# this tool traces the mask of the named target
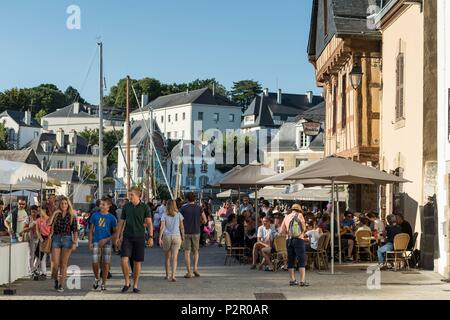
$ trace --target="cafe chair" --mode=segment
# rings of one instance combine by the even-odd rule
[[[409,260],[407,254],[407,250],[410,238],[409,234],[403,233],[397,234],[394,238],[394,251],[386,251],[386,265],[390,262],[393,263],[395,272],[399,269],[399,265],[404,264],[409,271]]]
[[[288,253],[287,255],[286,237],[279,235],[274,238],[273,243],[275,251],[272,255],[272,262],[274,269],[274,271],[276,271],[287,264],[287,259]]]
[[[234,247],[232,244],[231,238],[228,232],[224,232],[223,234],[225,239],[226,251],[225,263],[223,264],[227,265],[229,261],[231,263],[236,257],[241,264],[243,260],[245,255],[245,247]]]
[[[367,254],[371,263],[372,261],[373,263],[374,257],[372,250],[372,232],[368,230],[359,230],[355,232],[356,244],[356,261],[359,262],[361,253]]]

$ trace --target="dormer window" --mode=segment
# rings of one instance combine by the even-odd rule
[[[247,115],[249,116],[245,116],[244,120],[244,124],[247,125],[249,125],[254,124],[255,120],[255,115]]]
[[[74,155],[76,152],[76,146],[72,144],[70,144],[66,147],[68,148],[68,153],[72,155]]]
[[[41,143],[41,146],[44,151],[44,152],[48,153],[52,152],[52,146],[50,142],[46,141],[45,141]]]
[[[94,145],[93,147],[92,145],[92,153],[94,156],[98,156],[99,154],[99,147],[98,145]]]

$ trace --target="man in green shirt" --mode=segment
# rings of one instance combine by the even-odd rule
[[[129,190],[128,195],[130,202],[123,207],[118,227],[118,233],[119,237],[116,241],[117,247],[121,242],[121,261],[122,269],[125,281],[125,285],[122,290],[122,294],[126,292],[130,289],[129,264],[130,257],[134,262],[133,272],[134,278],[133,293],[139,293],[138,285],[141,270],[141,266],[145,256],[145,227],[147,227],[150,239],[146,242],[149,247],[153,247],[153,227],[150,209],[145,203],[141,202],[141,191],[138,187],[134,187]]]
[[[20,241],[23,241],[25,223],[28,217],[28,214],[26,210],[26,203],[25,199],[19,199],[18,203],[18,207],[9,214],[5,220],[5,224],[10,234]]]

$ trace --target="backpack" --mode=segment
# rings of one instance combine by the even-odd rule
[[[291,221],[289,225],[288,235],[289,239],[299,238],[302,234],[304,230],[303,229],[303,225],[298,217],[300,214],[301,213],[297,213]]]

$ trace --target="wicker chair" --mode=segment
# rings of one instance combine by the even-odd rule
[[[409,261],[407,254],[407,250],[410,238],[409,234],[403,233],[400,234],[397,234],[394,238],[394,251],[386,251],[386,265],[389,262],[393,262],[395,271],[399,270],[398,264],[404,263],[409,271]]]
[[[322,266],[326,271],[328,268],[328,257],[327,253],[328,247],[330,243],[331,237],[330,232],[329,234],[328,232],[321,235],[318,242],[318,247],[316,252],[314,253],[313,258],[315,258],[316,266],[318,270],[322,270]]]
[[[237,257],[240,263],[241,263],[244,258],[245,254],[245,247],[234,247],[232,244],[231,238],[228,232],[224,232],[223,234],[225,239],[226,250],[225,265],[229,262],[231,257],[232,262],[236,257]]]
[[[274,271],[276,271],[281,267],[286,264],[287,264],[287,254],[286,237],[284,236],[279,235],[274,238],[273,243],[275,251],[272,255],[272,262],[274,269]]]
[[[373,263],[374,258],[372,250],[372,245],[371,241],[372,233],[370,230],[359,230],[355,232],[356,244],[356,261],[360,261],[360,254],[363,253],[368,254],[371,263],[372,261]]]

